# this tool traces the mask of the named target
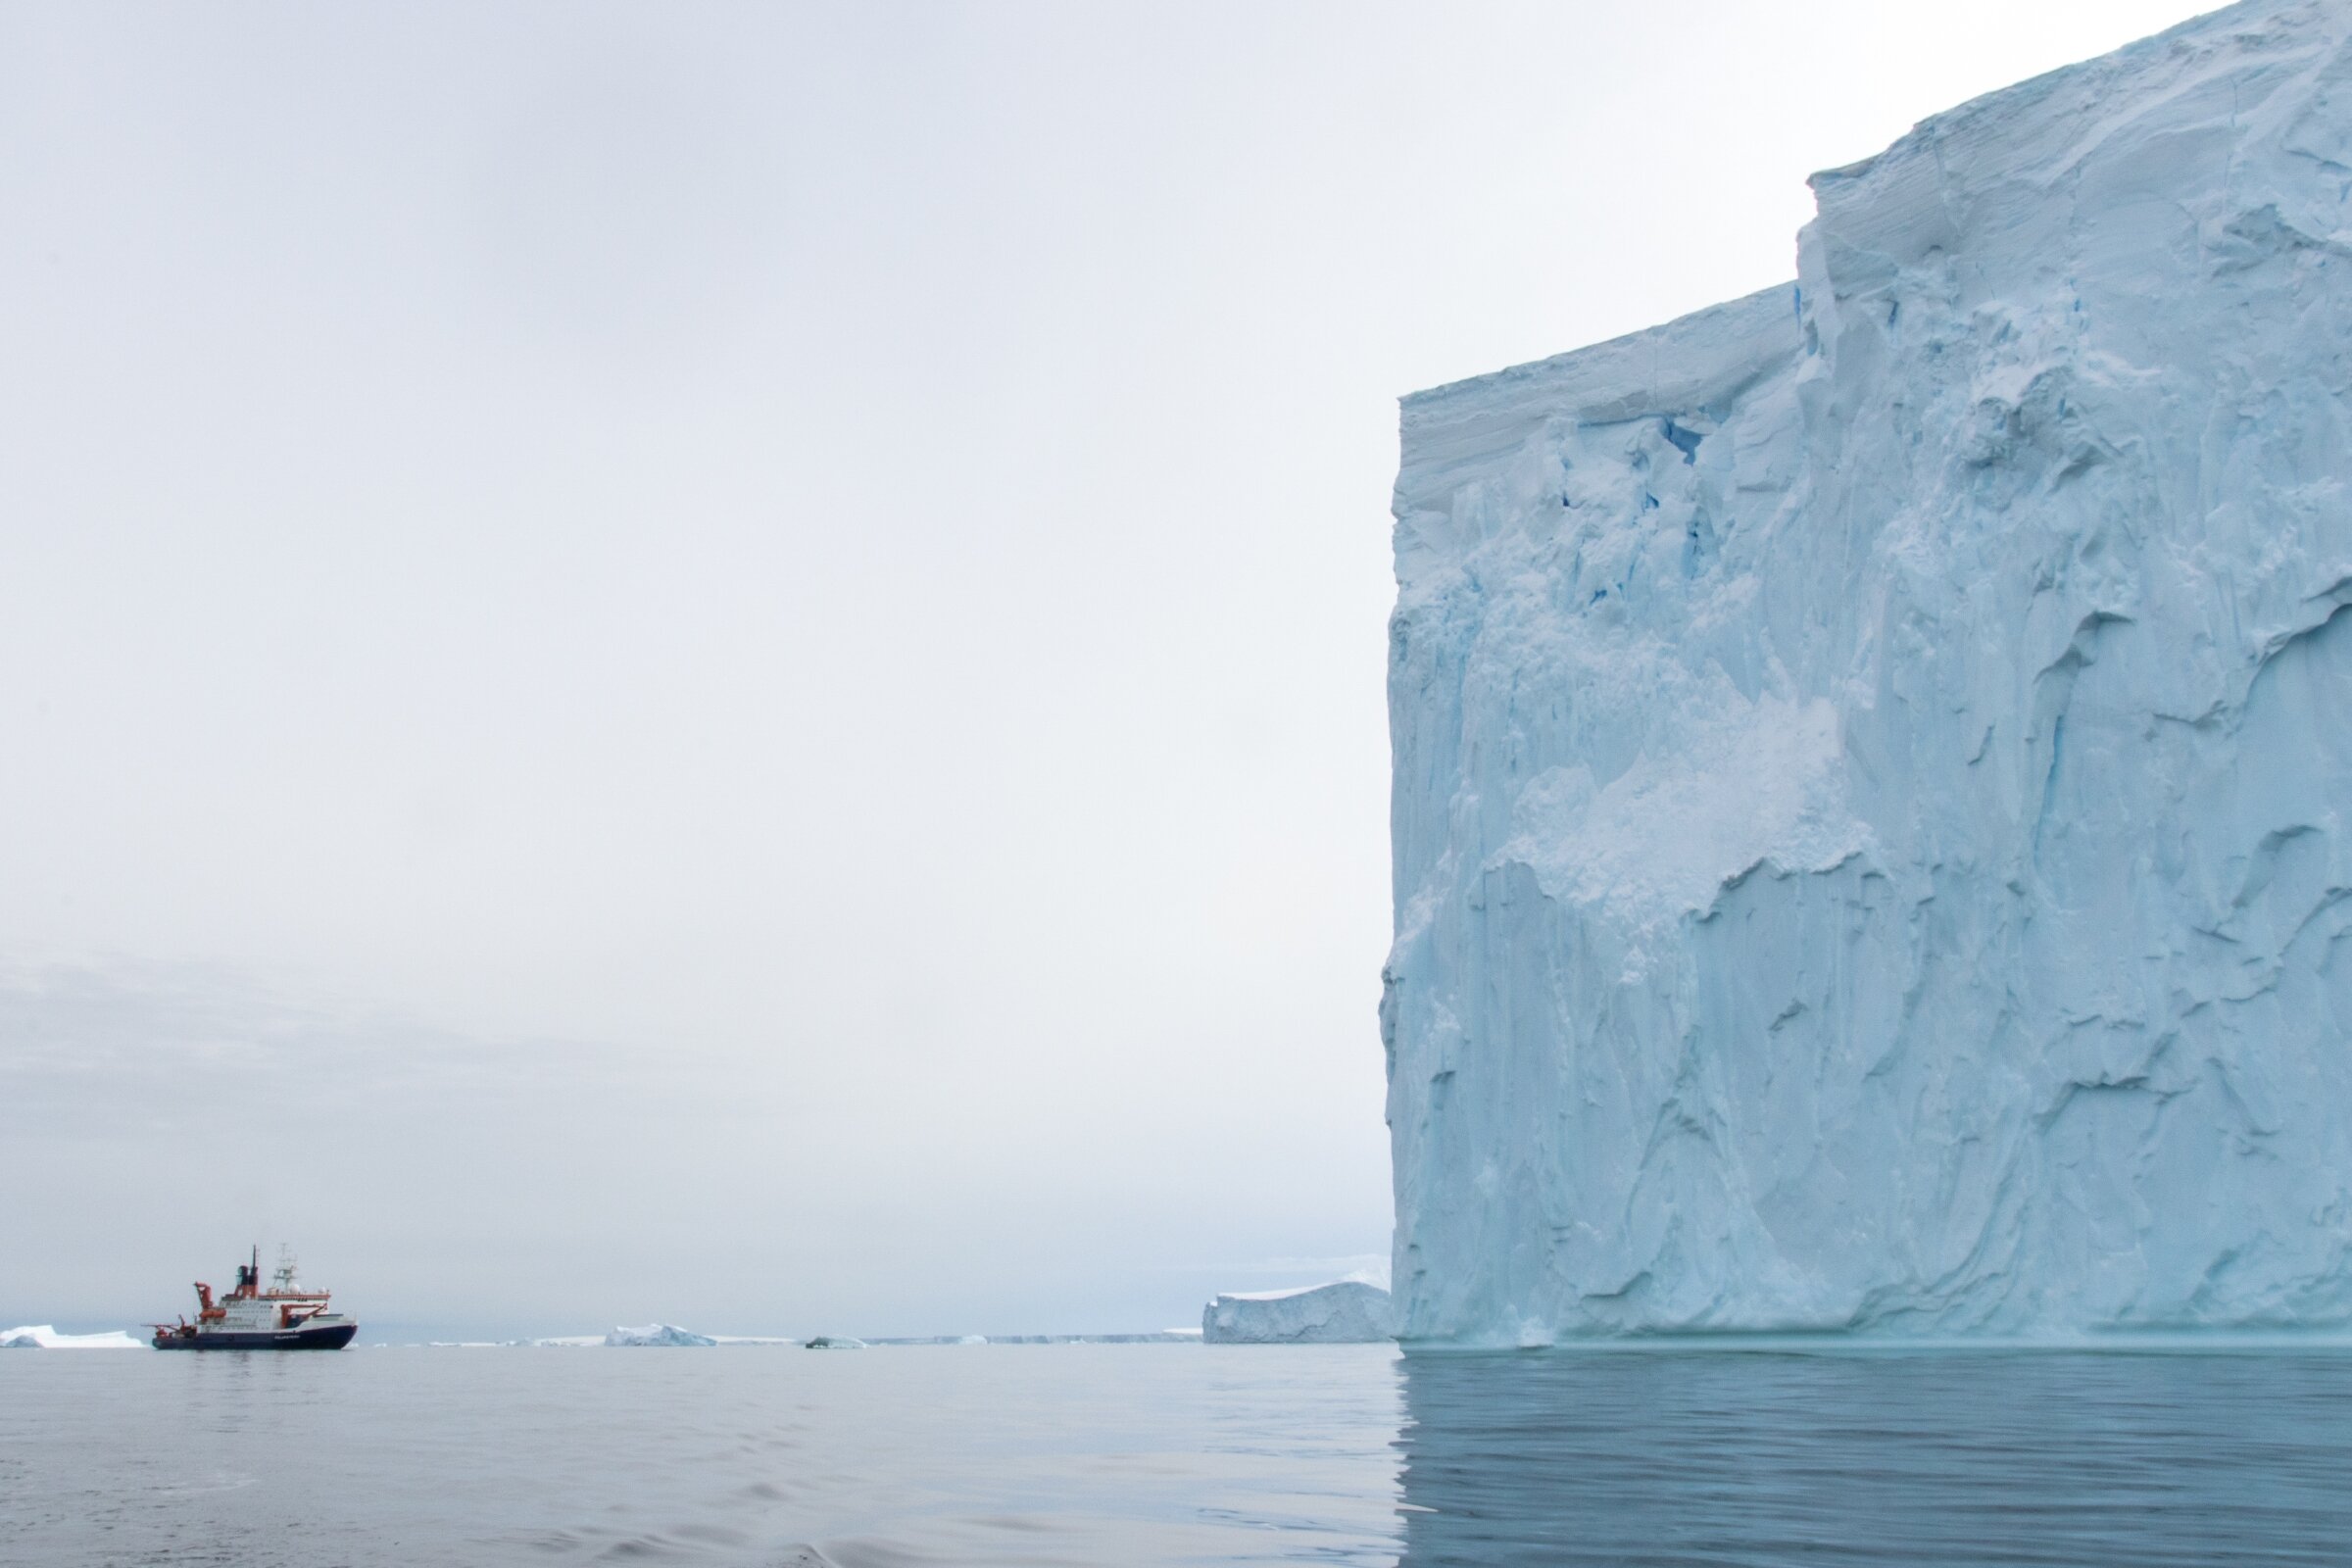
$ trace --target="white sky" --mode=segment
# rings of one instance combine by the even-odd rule
[[[724,1332],[1001,1332],[1148,1328],[1195,1320],[1205,1291],[1301,1284],[1386,1251],[1390,1191],[1375,1006],[1387,935],[1385,622],[1396,395],[1631,330],[1790,276],[1808,172],[1869,156],[1925,114],[2186,18],[2181,3],[1183,5],[0,5],[0,1319],[108,1326],[186,1306],[184,1284],[284,1235],[365,1319],[456,1332],[585,1332],[656,1316]]]

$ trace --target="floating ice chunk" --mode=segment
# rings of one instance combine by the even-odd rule
[[[609,1347],[637,1348],[705,1348],[716,1346],[716,1340],[672,1325],[657,1323],[638,1327],[617,1326],[604,1338],[603,1344]]]
[[[1268,1293],[1229,1293],[1217,1295],[1204,1308],[1200,1334],[1205,1344],[1372,1343],[1395,1338],[1390,1295],[1377,1287],[1355,1280]]]

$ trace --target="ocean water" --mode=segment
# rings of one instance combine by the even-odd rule
[[[1690,1350],[1400,1356],[1389,1348],[1040,1346],[804,1350],[363,1349],[328,1355],[25,1352],[0,1357],[0,1563],[376,1565],[621,1562],[901,1568],[932,1564],[2065,1564],[2352,1563],[2352,1353],[1776,1353]]]

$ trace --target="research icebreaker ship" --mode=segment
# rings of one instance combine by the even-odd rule
[[[159,1349],[341,1349],[357,1335],[359,1324],[346,1315],[330,1311],[330,1293],[298,1288],[294,1258],[282,1249],[268,1290],[263,1289],[256,1248],[248,1264],[238,1265],[236,1283],[229,1294],[216,1302],[211,1285],[195,1283],[200,1307],[195,1323],[156,1324],[152,1345]]]

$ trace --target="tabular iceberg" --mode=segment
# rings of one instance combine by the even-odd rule
[[[1360,1281],[1343,1281],[1325,1285],[1266,1293],[1223,1293],[1210,1299],[1203,1311],[1201,1338],[1209,1344],[1350,1344],[1383,1342],[1396,1337],[1390,1293]]]
[[[148,1343],[122,1330],[86,1334],[61,1334],[52,1325],[27,1325],[0,1331],[0,1348],[81,1349],[151,1349]]]
[[[1397,1214],[1395,1273],[1405,1339],[1501,1344],[1648,1332],[1810,1332],[2065,1338],[2109,1332],[2344,1328],[2352,1299],[2352,7],[2257,0],[1929,120],[1879,158],[1817,176],[1795,282],[1612,343],[1407,398],[1395,513],[1399,600],[1391,627],[1396,943],[1383,978]]]

